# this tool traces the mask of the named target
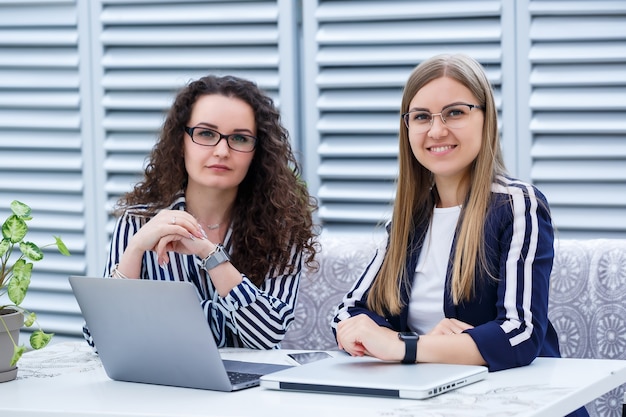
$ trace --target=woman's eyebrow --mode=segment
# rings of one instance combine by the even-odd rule
[[[441,108],[442,110],[452,106],[459,105],[464,105],[468,103],[464,101],[457,101],[445,105]],[[409,112],[416,111],[422,111],[429,112],[431,111],[427,108],[417,107],[413,107],[408,110]]]
[[[195,125],[197,126],[202,126],[207,127],[214,130],[219,131],[219,130],[218,126],[211,123],[205,122],[200,122]],[[253,131],[247,128],[237,128],[233,130],[233,132],[242,133],[249,133],[250,135],[254,135]]]
[[[431,112],[430,111],[430,110],[426,108],[416,107],[411,107],[413,108],[409,108],[408,112],[419,111]]]
[[[236,129],[232,130],[235,132],[242,133],[249,133],[250,135],[254,135],[254,132],[251,130],[247,128],[239,128],[241,129]]]

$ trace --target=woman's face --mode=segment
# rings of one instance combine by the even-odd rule
[[[409,121],[408,135],[412,151],[416,159],[426,168],[433,173],[436,182],[459,183],[463,177],[470,169],[471,164],[476,158],[481,148],[484,115],[481,109],[471,108],[463,104],[480,105],[475,96],[462,84],[452,78],[443,77],[433,80],[422,87],[411,100],[408,111],[413,113],[408,117],[418,117],[427,113],[434,114],[444,112],[444,117],[448,116],[446,125],[440,116],[433,116],[432,125],[419,128],[412,128]],[[456,127],[452,120],[459,117],[465,121],[460,123],[463,127]],[[468,112],[464,117],[461,112]],[[426,131],[417,132],[422,129]]]
[[[185,167],[188,174],[188,188],[195,189],[210,189],[222,191],[236,191],[239,185],[245,177],[254,156],[255,152],[241,152],[231,149],[228,145],[226,138],[222,138],[215,146],[204,146],[193,142],[189,134],[185,133],[184,138],[184,151]],[[193,107],[187,127],[198,127],[211,129],[224,135],[237,134],[256,136],[256,128],[254,111],[249,104],[238,98],[225,96],[217,94],[199,96]]]

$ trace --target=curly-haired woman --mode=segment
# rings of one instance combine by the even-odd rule
[[[152,151],[142,181],[118,201],[115,213],[119,216],[113,234],[104,276],[116,278],[133,278],[192,282],[200,295],[200,302],[218,345],[266,349],[277,348],[293,319],[300,274],[303,266],[315,267],[316,244],[312,220],[317,205],[298,176],[299,167],[292,152],[286,129],[281,125],[280,116],[271,98],[252,82],[232,76],[206,76],[190,83],[178,93],[164,123],[159,139]],[[93,345],[88,328],[84,327],[85,337]]]

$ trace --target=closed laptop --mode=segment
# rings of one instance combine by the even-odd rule
[[[278,390],[376,396],[412,399],[425,399],[483,380],[489,372],[485,366],[443,364],[413,364],[409,365],[382,361],[371,357],[352,357],[347,354],[284,370],[261,377],[261,387]]]

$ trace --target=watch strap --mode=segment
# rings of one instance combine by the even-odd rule
[[[399,338],[404,341],[405,347],[405,354],[402,360],[402,364],[412,364],[416,363],[417,349],[417,344],[419,339],[419,335],[413,331],[408,333],[399,333]]]

